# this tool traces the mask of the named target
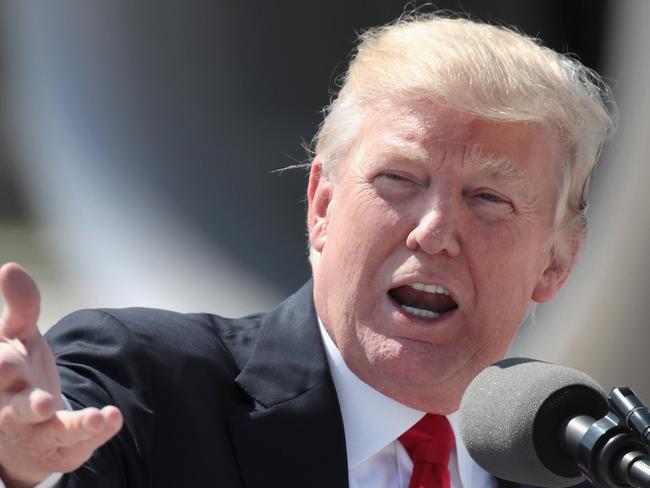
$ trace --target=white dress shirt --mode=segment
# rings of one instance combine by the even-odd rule
[[[426,413],[406,406],[381,393],[362,381],[348,368],[335,344],[319,321],[320,330],[325,348],[330,369],[339,400],[345,432],[350,488],[408,488],[413,464],[407,452],[397,438],[422,418]],[[457,413],[447,416],[453,430],[456,446],[452,451],[449,463],[451,488],[496,488],[496,480],[473,461],[464,446],[459,434]]]

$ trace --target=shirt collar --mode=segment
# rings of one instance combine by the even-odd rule
[[[346,440],[348,468],[353,468],[394,441],[424,416],[425,412],[414,409],[400,403],[376,390],[357,377],[346,365],[339,351],[318,317],[319,327],[332,377],[339,401],[343,421]],[[463,486],[479,486],[482,481],[489,479],[489,474],[484,471],[472,460],[463,443],[459,432],[458,413],[456,412],[447,416],[454,434],[456,447],[452,453],[456,458],[458,473]],[[378,430],[377,425],[383,426]]]
[[[426,413],[408,407],[379,392],[358,378],[346,365],[338,349],[323,326],[319,318],[320,331],[325,346],[328,362],[340,405],[346,439],[348,467],[352,468],[385,447],[396,439],[418,421]],[[382,428],[378,429],[379,424]]]

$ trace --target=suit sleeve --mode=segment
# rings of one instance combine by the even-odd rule
[[[154,428],[154,409],[147,352],[140,337],[109,312],[95,310],[76,312],[68,316],[52,328],[46,335],[54,354],[60,373],[63,393],[75,410],[91,406],[100,408],[107,405],[116,405],[124,415],[124,426],[117,436],[96,451],[88,461],[76,471],[65,475],[58,486],[62,488],[92,487],[103,488],[140,487],[145,488],[151,486],[150,467],[152,456],[151,440]]]

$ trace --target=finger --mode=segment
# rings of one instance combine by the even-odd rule
[[[55,400],[51,394],[38,388],[27,388],[10,396],[9,404],[12,408],[13,420],[22,423],[36,423],[45,421],[54,415],[56,406]]]
[[[61,447],[70,447],[94,439],[108,439],[118,432],[122,425],[123,420],[121,412],[115,407],[107,406],[100,410],[92,407],[77,411],[58,411],[52,419],[39,426],[37,434],[44,445],[53,445]]]
[[[60,448],[59,451],[62,457],[72,459],[76,461],[74,464],[80,464],[86,461],[95,450],[104,444],[119,432],[123,424],[123,419],[120,411],[114,406],[104,407],[101,411],[104,416],[106,422],[103,429],[91,438],[80,442],[74,445]]]
[[[0,334],[10,338],[17,338],[24,341],[30,339],[39,333],[36,324],[40,306],[40,295],[37,286],[31,277],[22,267],[15,263],[7,263],[0,268],[0,286],[5,302],[5,306],[0,317]]]
[[[14,390],[26,388],[27,384],[25,377],[25,358],[18,353],[13,344],[0,343],[0,391]]]

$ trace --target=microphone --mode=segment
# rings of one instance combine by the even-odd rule
[[[605,392],[595,380],[579,370],[524,358],[509,358],[488,367],[480,373],[467,388],[460,405],[460,429],[464,443],[473,459],[487,471],[499,478],[520,483],[544,487],[566,487],[584,481],[575,452],[584,444],[584,434],[593,423],[578,424],[578,434],[569,434],[568,424],[576,418],[591,420],[604,418],[609,411]]]

